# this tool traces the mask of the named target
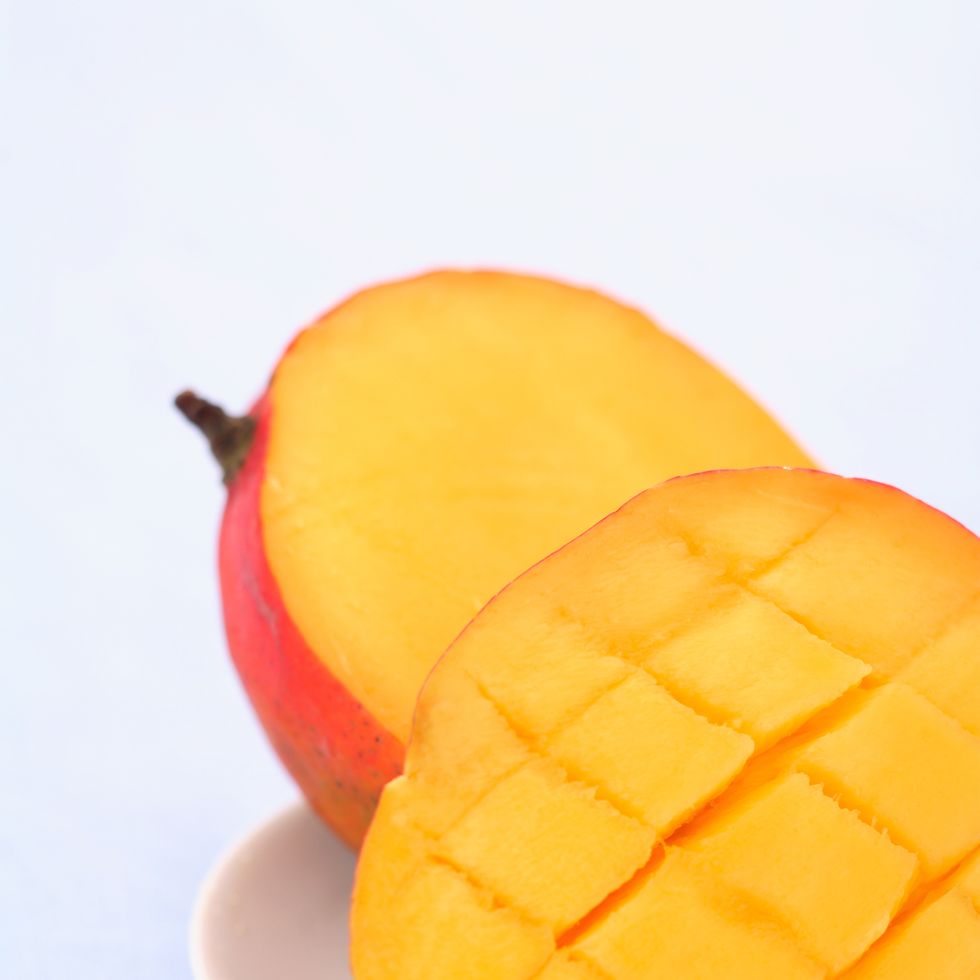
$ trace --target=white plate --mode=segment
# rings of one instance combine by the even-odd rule
[[[303,804],[296,804],[264,823],[231,848],[212,869],[199,892],[190,930],[191,961],[195,980],[336,980],[349,977],[347,924],[355,858]]]

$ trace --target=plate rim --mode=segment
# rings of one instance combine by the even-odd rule
[[[257,838],[272,828],[286,822],[302,813],[308,814],[313,812],[303,798],[272,811],[269,815],[235,837],[219,851],[217,857],[199,884],[193,903],[187,932],[191,973],[194,980],[214,980],[213,974],[209,973],[205,961],[205,926],[206,911],[218,888],[219,880],[238,855]]]

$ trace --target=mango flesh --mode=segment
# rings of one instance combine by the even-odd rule
[[[594,292],[528,276],[483,272],[441,272],[360,292],[299,335],[279,363],[268,391],[270,421],[259,514],[265,553],[290,618],[323,667],[401,744],[407,739],[417,693],[434,662],[476,612],[507,582],[643,488],[678,474],[724,466],[809,465],[808,458],[758,405],[695,353],[659,330],[645,315]]]
[[[361,856],[352,919],[352,962],[360,980],[463,977],[609,980],[613,978],[881,978],[965,980],[980,976],[980,687],[970,683],[980,661],[980,540],[949,518],[890,487],[810,471],[766,469],[709,473],[677,479],[645,492],[514,582],[481,611],[436,666],[420,697],[404,775],[388,786]]]

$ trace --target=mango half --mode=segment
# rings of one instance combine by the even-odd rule
[[[418,690],[437,658],[484,603],[507,582],[645,487],[674,475],[722,466],[807,465],[807,457],[763,409],[697,354],[662,332],[646,316],[595,292],[539,278],[505,273],[446,271],[363,290],[317,320],[292,341],[248,417],[235,420],[187,392],[178,403],[205,430],[222,463],[229,492],[221,533],[219,567],[228,644],[244,684],[273,745],[319,814],[352,846],[360,844],[384,783],[399,773]]]
[[[361,856],[352,919],[352,960],[360,980],[451,978],[623,980],[658,977],[784,979],[827,977],[966,980],[980,976],[980,541],[949,518],[891,487],[805,470],[761,469],[689,475],[648,490],[516,580],[483,609],[438,663],[421,693],[403,776],[388,785]]]

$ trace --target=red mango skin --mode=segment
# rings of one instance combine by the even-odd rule
[[[256,421],[255,437],[245,462],[230,485],[219,538],[219,574],[226,633],[231,656],[253,706],[275,750],[317,814],[354,850],[360,846],[385,784],[402,771],[405,748],[359,703],[313,652],[292,622],[266,558],[261,523],[260,499],[272,411],[268,393],[257,402],[250,414]]]

